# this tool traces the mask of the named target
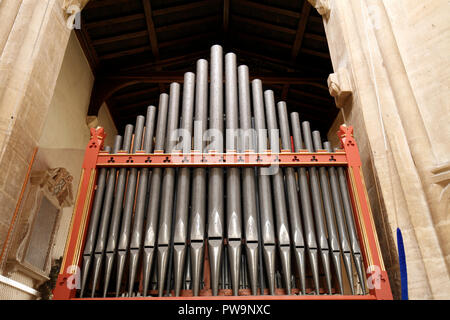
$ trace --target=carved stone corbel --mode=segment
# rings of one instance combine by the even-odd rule
[[[89,129],[90,128],[95,128],[99,126],[98,119],[98,117],[96,116],[89,116],[89,114],[86,118],[86,123]]]
[[[84,7],[90,0],[64,0],[62,7],[65,13],[66,12],[72,8],[70,7],[76,7],[80,9],[78,10],[82,10]]]
[[[320,15],[327,19],[329,18],[329,15],[331,10],[329,0],[308,0],[309,3],[318,11]]]
[[[352,87],[351,83],[350,78],[346,69],[339,69],[336,73],[330,74],[327,81],[328,83],[329,91],[330,95],[334,97],[337,108],[342,108],[346,104],[348,100],[352,95]]]

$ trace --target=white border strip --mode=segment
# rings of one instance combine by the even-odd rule
[[[34,296],[37,297],[39,296],[39,292],[36,290],[19,282],[3,276],[1,274],[0,276],[0,283],[6,284],[19,290]]]

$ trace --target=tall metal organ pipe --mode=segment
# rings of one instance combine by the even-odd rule
[[[346,226],[341,195],[339,187],[338,175],[335,167],[328,167],[330,182],[336,217],[336,222],[338,230],[341,248],[343,256],[344,264],[347,273],[347,277],[349,281],[352,294],[354,294],[353,268],[351,258],[351,250],[349,242],[348,232]],[[330,142],[326,141],[324,144],[324,148],[329,152],[333,152],[331,146]]]
[[[175,168],[166,168],[164,171],[162,187],[160,212],[158,234],[158,290],[158,295],[162,297],[163,293],[167,269],[167,264],[169,256],[169,246],[171,237],[172,213],[174,201]],[[179,107],[180,85],[177,83],[172,83],[170,86],[169,105],[165,149],[166,153],[171,153],[176,145],[176,139],[179,117]]]
[[[204,246],[206,218],[206,201],[205,197],[206,191],[206,178],[207,172],[205,168],[196,168],[193,170],[192,185],[192,190],[190,222],[190,249],[192,288],[194,297],[199,295],[201,276],[203,264]],[[195,110],[194,135],[194,152],[201,153],[205,151],[205,145],[203,137],[207,129],[207,122],[208,116],[207,112],[208,102],[208,62],[203,59],[197,60],[196,81]]]
[[[311,197],[307,174],[307,169],[301,166],[298,170],[299,182],[300,196],[305,232],[306,245],[315,288],[315,293],[319,294],[320,287],[319,282],[318,250],[316,238],[311,201]],[[291,115],[291,123],[293,134],[293,139],[295,151],[300,152],[303,148],[303,144],[299,117],[298,113],[294,112]]]
[[[347,181],[345,172],[343,167],[337,167],[339,182],[343,203],[344,211],[347,224],[347,228],[349,233],[351,247],[352,249],[354,261],[356,268],[361,287],[363,294],[366,290],[365,285],[365,279],[364,264],[363,266],[361,251],[355,225],[350,196],[348,189]]]
[[[125,261],[129,244],[131,228],[131,222],[136,192],[136,187],[138,172],[138,168],[131,168],[128,176],[124,207],[122,218],[120,235],[117,253],[118,257],[117,264],[116,294],[118,297],[120,290],[125,265]],[[141,148],[143,131],[145,119],[143,116],[137,116],[134,138],[131,153],[134,154],[137,150]]]
[[[178,172],[177,187],[176,195],[177,195],[175,211],[174,231],[174,274],[175,296],[179,296],[183,278],[183,273],[185,265],[186,249],[188,226],[189,195],[190,191],[190,168],[180,168]],[[191,140],[193,120],[195,85],[195,76],[191,71],[184,74],[184,80],[182,104],[182,122],[181,126],[182,142],[182,153],[191,153]]]
[[[147,168],[141,168],[139,174],[139,180],[136,199],[136,206],[131,236],[130,249],[129,283],[129,296],[131,296],[133,291],[139,257],[142,245],[142,241],[143,235],[142,235],[146,202],[147,186],[151,171]],[[147,112],[144,138],[143,145],[143,151],[148,154],[153,152],[153,136],[155,127],[156,107],[152,106],[148,106]]]
[[[257,191],[255,181],[255,168],[244,167],[242,170],[242,194],[244,221],[244,231],[247,261],[249,272],[250,284],[253,295],[257,294],[259,250],[258,245],[259,240],[257,208]],[[244,65],[238,66],[239,90],[239,106],[240,124],[243,140],[242,151],[255,152],[255,144],[251,120],[251,104],[250,97],[249,76],[248,67]]]
[[[231,274],[232,289],[234,295],[238,295],[240,270],[242,227],[241,194],[240,168],[228,168],[227,171],[227,223],[227,234],[228,246],[227,250],[230,257],[227,259]],[[226,106],[225,110],[226,114],[226,152],[237,152],[238,126],[238,98],[236,54],[229,53],[225,55],[225,98]]]
[[[143,296],[147,295],[154,255],[158,230],[158,222],[160,201],[161,185],[163,169],[161,168],[154,168],[152,171],[150,187],[150,196],[148,204],[145,230],[144,235],[143,260],[142,265],[143,271]],[[156,130],[154,152],[163,152],[166,133],[169,96],[165,93],[160,95]]]
[[[305,257],[305,247],[302,223],[300,208],[297,189],[297,183],[294,168],[290,167],[284,168],[288,196],[289,212],[291,231],[291,237],[294,247],[294,251],[297,269],[300,277],[301,292],[306,295]],[[282,150],[291,151],[291,143],[288,117],[286,103],[280,101],[277,105],[278,109],[278,115],[282,147]]]
[[[92,286],[93,289],[90,297],[94,297],[95,293],[95,288],[97,287],[97,283],[101,269],[102,261],[104,257],[107,240],[107,236],[113,202],[114,191],[116,182],[116,178],[117,168],[110,168],[106,184],[106,188],[105,193],[101,215],[101,219],[97,238],[94,256],[94,262]],[[120,149],[122,145],[122,136],[118,135],[115,138],[113,147],[112,154],[116,154]]]
[[[342,266],[341,263],[341,249],[339,245],[339,239],[336,227],[335,218],[335,212],[331,196],[329,180],[327,173],[327,169],[324,167],[320,167],[319,170],[320,183],[322,192],[324,209],[325,213],[326,222],[328,233],[328,239],[334,266],[337,278],[339,288],[341,295],[343,292]],[[315,151],[322,150],[322,143],[319,131],[313,131],[313,143]]]
[[[278,167],[275,168],[275,173],[271,175],[272,179],[273,197],[275,204],[275,211],[277,234],[279,254],[280,254],[283,276],[286,290],[286,294],[291,295],[291,255],[289,225],[286,203],[286,193],[285,189],[282,169]],[[265,102],[265,106],[267,127],[270,139],[269,138],[271,151],[276,153],[280,152],[279,143],[279,133],[276,116],[274,95],[272,90],[267,90],[264,92]]]
[[[224,203],[223,168],[210,168],[209,175],[208,210],[208,248],[210,265],[212,294],[215,296],[218,294],[219,282],[224,233]],[[223,153],[223,52],[222,47],[218,45],[214,45],[211,49],[210,92],[210,109],[209,130],[211,134],[213,146],[209,148],[209,151]]]
[[[118,175],[114,200],[111,223],[109,231],[108,241],[106,249],[105,264],[105,275],[103,296],[105,297],[107,293],[114,260],[116,253],[118,243],[120,222],[123,208],[123,201],[128,170],[127,168],[121,168]],[[133,129],[133,125],[129,124],[125,128],[122,150],[128,153],[131,151],[131,145]]]
[[[83,262],[81,282],[81,286],[80,297],[83,297],[84,292],[86,283],[88,276],[95,244],[95,240],[96,238],[98,225],[100,217],[105,190],[105,184],[108,172],[107,168],[101,168],[98,175],[97,184],[97,188],[94,197],[94,201],[88,229],[87,234],[83,255]],[[105,151],[111,152],[111,148],[109,146],[105,147]],[[92,289],[95,291],[95,288]]]
[[[259,194],[261,216],[262,232],[261,236],[264,244],[264,257],[269,290],[271,295],[275,295],[275,257],[276,253],[275,248],[275,241],[272,202],[270,178],[262,168],[258,168]],[[257,151],[261,153],[267,151],[267,135],[265,121],[263,96],[261,80],[256,79],[252,81],[253,105],[255,122],[255,126],[257,137]]]

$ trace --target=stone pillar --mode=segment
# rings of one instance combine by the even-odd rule
[[[324,22],[334,69],[342,74],[342,69],[347,69],[353,91],[350,99],[346,99],[341,105],[342,111],[337,121],[344,121],[355,127],[356,138],[360,146],[367,185],[386,264],[394,290],[399,290],[395,234],[397,226],[402,229],[405,245],[410,297],[414,299],[449,298],[450,286],[449,276],[439,235],[435,226],[435,217],[441,215],[439,205],[440,190],[433,184],[432,173],[434,158],[429,138],[416,102],[409,77],[405,70],[383,2],[378,0],[362,1],[329,1],[329,12]],[[336,123],[329,136],[335,135],[336,128],[340,123]],[[330,88],[330,92],[338,94],[339,90]]]
[[[66,27],[66,15],[63,8],[69,2],[62,0],[3,0],[0,4],[0,17],[2,24],[0,31],[0,170],[0,217],[0,244],[3,245],[7,231],[11,224],[14,211],[26,174],[29,162],[39,139],[47,113],[66,48],[71,30]],[[0,270],[5,262],[0,261]]]

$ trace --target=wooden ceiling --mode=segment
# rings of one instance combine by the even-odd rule
[[[195,1],[179,0],[91,0],[82,12],[82,26],[77,35],[95,76],[95,82],[89,110],[89,115],[96,115],[102,103],[106,101],[117,127],[120,132],[127,123],[132,123],[137,115],[144,114],[147,106],[152,104],[157,106],[159,93],[166,92],[171,81],[183,82],[183,72],[190,71],[195,72],[196,59],[209,57],[209,48],[214,44],[221,44],[226,52],[236,52],[239,64],[248,64],[251,78],[261,78],[264,89],[273,89],[277,100],[286,100],[289,111],[298,111],[303,119],[311,121],[313,127],[326,133],[338,112],[328,92],[326,81],[329,74],[333,72],[322,19],[306,0],[295,1],[285,0],[199,0]]]

